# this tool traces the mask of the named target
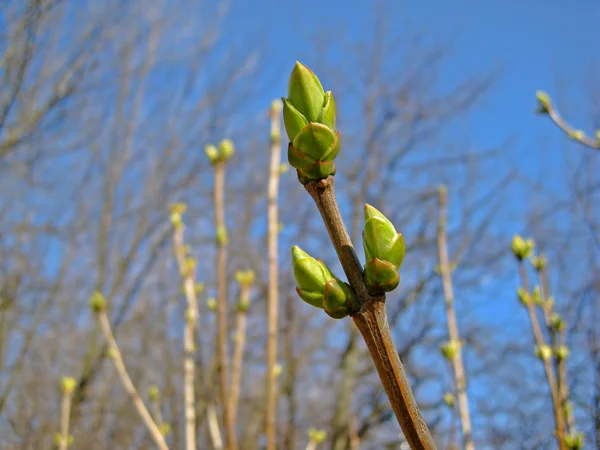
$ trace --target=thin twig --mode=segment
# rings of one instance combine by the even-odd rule
[[[195,363],[194,359],[195,347],[195,332],[198,319],[198,308],[196,294],[195,271],[195,264],[191,263],[186,256],[183,234],[184,232],[184,226],[180,219],[174,225],[174,250],[180,272],[183,279],[183,288],[187,302],[187,308],[184,323],[184,408],[185,422],[186,450],[196,450],[196,416],[195,393]]]
[[[451,342],[459,343],[460,339],[454,304],[454,296],[448,252],[446,231],[447,215],[447,190],[444,188],[439,190],[439,201],[438,248],[441,272],[449,338]],[[458,345],[456,354],[451,360],[455,379],[463,436],[465,450],[474,450],[475,448],[472,436],[472,431],[466,387],[466,376],[462,358],[461,345]]]
[[[132,403],[136,409],[157,447],[161,450],[168,450],[168,447],[163,436],[148,410],[144,404],[131,379],[127,371],[120,351],[115,340],[106,311],[97,312],[100,325],[111,352],[111,359],[112,359],[122,384],[130,398]]]
[[[565,331],[556,329],[552,324],[551,319],[553,306],[550,300],[550,285],[546,268],[542,267],[538,272],[538,277],[540,282],[541,290],[542,306],[545,316],[547,329],[550,334],[553,348],[556,349],[565,345]],[[565,433],[573,433],[575,430],[573,414],[567,406],[569,399],[569,389],[566,371],[566,362],[564,358],[561,359],[555,358],[555,366],[557,382],[557,387],[560,399],[561,409],[564,415],[565,427]]]
[[[411,448],[417,450],[431,450],[436,448],[434,441],[422,417],[409,384],[392,337],[391,331],[387,320],[384,295],[374,297],[369,295],[363,277],[363,271],[341,216],[334,192],[334,178],[330,176],[326,179],[308,182],[305,187],[315,202],[320,212],[347,278],[356,295],[356,304],[349,306],[353,312],[352,317],[366,343],[399,424]]]
[[[231,409],[229,405],[229,367],[227,343],[227,331],[228,327],[227,320],[227,299],[226,232],[224,200],[225,161],[217,161],[214,165],[215,172],[214,189],[215,223],[217,234],[217,253],[216,257],[217,277],[217,370],[219,378],[223,420],[225,430],[226,444],[228,450],[235,450],[237,446],[234,426]]]
[[[242,369],[243,359],[246,341],[247,315],[247,310],[242,306],[247,304],[249,300],[249,286],[242,286],[240,293],[240,306],[237,313],[237,320],[235,336],[235,344],[232,365],[232,383],[230,395],[230,405],[233,423],[236,423],[239,399],[241,389]]]
[[[583,134],[577,135],[579,131],[574,129],[569,125],[567,124],[554,107],[550,107],[547,112],[553,123],[559,127],[567,136],[576,141],[580,143],[593,149],[600,149],[600,138],[594,139]]]
[[[267,450],[276,450],[276,431],[277,379],[276,373],[277,351],[279,297],[278,272],[278,240],[279,236],[278,199],[281,155],[280,132],[280,103],[277,101],[272,103],[270,112],[271,128],[271,156],[268,189],[268,267],[269,276],[267,317],[268,325],[266,383],[266,422]]]
[[[72,390],[63,390],[61,409],[61,433],[59,444],[59,450],[67,450],[69,443],[69,426],[72,394]]]
[[[212,445],[214,450],[223,450],[223,444],[217,416],[216,409],[212,402],[207,405],[207,417],[209,433],[211,438]]]
[[[565,436],[564,417],[555,375],[550,362],[548,358],[541,358],[542,360],[553,403],[556,431],[556,437],[560,450],[567,450],[564,437]],[[541,350],[545,345],[544,337],[541,330],[536,312],[534,302],[528,301],[526,305],[535,341],[537,348]],[[530,291],[525,263],[521,260],[519,263],[519,271],[523,288],[529,295]]]

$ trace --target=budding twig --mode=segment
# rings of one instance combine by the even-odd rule
[[[195,347],[195,332],[198,319],[198,309],[196,291],[195,275],[196,271],[195,262],[186,252],[184,242],[184,225],[181,217],[186,207],[182,204],[172,205],[171,217],[174,233],[173,237],[174,251],[183,283],[183,289],[187,302],[184,324],[184,403],[186,450],[196,450],[196,415],[195,392],[195,363],[194,359]]]
[[[69,426],[71,407],[71,402],[73,393],[76,383],[75,379],[70,377],[66,377],[62,379],[62,382],[61,423],[61,428],[58,444],[59,450],[67,450],[70,443]]]
[[[161,450],[169,450],[163,435],[143,402],[126,369],[122,356],[112,331],[108,317],[105,308],[100,306],[100,301],[95,304],[91,304],[96,312],[99,323],[110,350],[110,355],[124,388],[129,396],[132,403],[136,409],[157,447]]]
[[[555,125],[559,127],[569,138],[593,149],[600,150],[600,130],[596,131],[595,139],[587,136],[585,134],[582,130],[578,130],[571,127],[559,114],[552,104],[549,96],[544,92],[538,91],[536,94],[538,100],[539,106],[538,112],[541,114],[547,114]]]
[[[439,213],[438,234],[438,250],[440,262],[440,272],[441,272],[449,337],[451,342],[460,342],[458,327],[454,305],[453,285],[450,270],[450,266],[448,254],[446,231],[447,213],[447,193],[445,187],[441,187],[439,191],[439,203],[440,209]],[[471,421],[469,411],[468,398],[466,388],[466,379],[461,350],[461,346],[459,345],[456,352],[450,360],[451,361],[454,372],[463,436],[465,450],[474,450],[475,446],[472,437]]]
[[[279,101],[274,101],[271,106],[270,113],[271,129],[270,133],[271,141],[271,156],[268,189],[268,278],[269,276],[267,315],[268,327],[266,385],[266,422],[267,450],[276,450],[276,429],[277,381],[275,373],[275,367],[277,359],[278,315],[279,308],[278,259],[279,224],[278,213],[278,198],[281,154],[280,131],[281,127],[280,120],[281,107]]]
[[[221,156],[212,160],[214,168],[214,198],[217,253],[216,258],[217,282],[217,368],[222,406],[223,422],[225,430],[226,443],[228,450],[234,450],[237,448],[235,430],[229,399],[229,369],[227,335],[228,326],[227,321],[227,286],[226,259],[227,235],[225,220],[224,193],[224,182],[226,161],[233,151],[230,142],[228,146],[232,151],[221,152]]]
[[[396,417],[411,448],[417,450],[431,450],[436,448],[434,441],[420,413],[393,340],[387,319],[385,304],[385,295],[370,296],[363,275],[363,271],[341,216],[334,191],[334,178],[330,175],[327,179],[310,181],[305,184],[305,188],[315,202],[320,212],[347,278],[356,295],[356,302],[352,307],[352,318],[364,338]]]
[[[537,349],[540,351],[540,355],[544,368],[552,399],[554,411],[556,431],[556,438],[560,450],[567,450],[565,442],[565,435],[564,418],[556,378],[551,366],[550,358],[542,353],[542,349],[547,348],[538,319],[535,309],[535,304],[531,300],[526,302],[526,306]],[[519,259],[519,270],[522,284],[524,291],[530,295],[530,291],[526,267],[523,259]]]
[[[237,321],[235,335],[235,344],[232,365],[232,384],[230,394],[230,405],[233,423],[236,423],[239,399],[241,389],[242,369],[243,359],[246,341],[247,315],[249,304],[249,294],[250,284],[240,282],[240,299],[237,310]],[[244,274],[242,271],[237,274]]]

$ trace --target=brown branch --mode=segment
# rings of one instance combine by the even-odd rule
[[[315,202],[320,212],[347,278],[356,295],[356,302],[351,307],[353,319],[366,343],[399,424],[411,448],[417,450],[430,450],[436,448],[434,441],[420,413],[392,338],[391,331],[387,320],[384,295],[374,297],[369,295],[364,281],[362,268],[342,219],[334,192],[334,178],[330,176],[323,180],[310,181],[304,186]]]
[[[268,271],[269,275],[267,315],[268,325],[266,391],[266,426],[267,450],[276,450],[276,430],[277,380],[275,368],[277,359],[278,317],[279,303],[278,266],[278,240],[279,236],[278,199],[281,153],[280,134],[280,103],[276,101],[272,103],[270,112],[271,126],[271,157],[268,190]]]
[[[111,359],[112,359],[122,384],[130,398],[133,405],[136,409],[157,447],[161,450],[168,450],[168,447],[163,436],[148,410],[144,404],[129,375],[124,364],[122,356],[112,332],[109,320],[105,310],[97,312],[100,326],[111,351]]]
[[[448,252],[446,232],[447,214],[447,192],[445,187],[439,189],[439,200],[438,249],[444,296],[448,330],[449,337],[451,342],[460,342],[459,332],[454,305],[454,296]],[[461,345],[459,345],[458,350],[451,360],[455,378],[458,403],[463,435],[464,445],[465,450],[474,450],[475,447],[472,436],[472,431],[466,387],[466,376],[462,358]]]
[[[215,223],[217,235],[217,253],[216,257],[217,277],[217,370],[219,378],[220,393],[222,405],[223,422],[225,430],[226,446],[228,450],[235,450],[237,446],[231,408],[229,406],[229,368],[227,344],[227,294],[226,251],[227,240],[226,235],[224,200],[225,161],[218,161],[214,163],[215,172],[214,189]]]
[[[554,412],[556,431],[556,437],[558,444],[560,450],[567,450],[565,439],[565,433],[563,409],[561,403],[556,378],[549,359],[545,358],[541,358],[542,360],[547,380],[550,389]],[[538,319],[533,301],[529,300],[526,306],[528,313],[532,330],[537,348],[541,350],[546,345]],[[519,263],[519,271],[523,288],[527,293],[530,298],[530,291],[526,268],[522,259]]]

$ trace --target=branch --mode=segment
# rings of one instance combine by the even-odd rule
[[[174,229],[174,250],[180,273],[183,279],[183,288],[187,302],[184,324],[184,406],[185,422],[186,450],[196,450],[196,416],[195,393],[195,363],[194,359],[195,347],[195,332],[198,319],[198,308],[196,294],[195,272],[196,265],[192,258],[186,255],[183,236],[184,226],[181,219],[181,215],[185,209],[185,205],[180,204],[172,206],[172,221]]]
[[[385,295],[375,296],[369,295],[363,277],[363,271],[341,216],[334,192],[334,178],[330,175],[327,179],[310,181],[304,186],[315,202],[320,212],[347,278],[356,295],[356,303],[349,308],[354,312],[351,316],[363,336],[389,399],[394,413],[411,448],[417,450],[431,450],[436,448],[434,441],[420,413],[392,338],[386,314],[385,303]]]
[[[72,438],[69,434],[69,425],[72,395],[76,384],[75,378],[65,377],[62,381],[62,393],[61,416],[61,430],[59,436],[57,436],[59,450],[67,450]]]
[[[216,257],[217,279],[217,369],[219,377],[221,401],[227,448],[231,450],[236,450],[236,439],[232,413],[229,403],[229,368],[227,344],[227,277],[226,255],[227,235],[225,222],[224,193],[225,161],[219,160],[214,163],[215,174],[214,187],[215,222],[217,237],[217,253]]]
[[[142,400],[133,383],[126,369],[122,356],[112,332],[109,320],[105,310],[96,311],[100,326],[111,351],[111,356],[122,384],[130,398],[133,405],[136,409],[157,447],[161,450],[169,450],[165,439]]]
[[[249,286],[241,285],[240,300],[238,307],[236,332],[235,333],[235,345],[232,366],[232,383],[230,395],[230,406],[233,423],[236,423],[242,376],[242,368],[244,352],[246,341],[247,317],[247,309],[249,305]]]
[[[550,358],[543,356],[542,349],[548,346],[546,346],[535,309],[535,305],[531,298],[529,285],[526,268],[522,258],[519,262],[519,271],[523,288],[530,299],[526,302],[526,306],[528,313],[536,345],[540,352],[548,384],[550,389],[554,410],[556,430],[556,437],[560,450],[567,450],[565,442],[565,436],[564,417],[555,375],[550,363]]]
[[[277,362],[278,312],[279,308],[278,301],[279,288],[278,281],[278,240],[279,236],[278,199],[281,154],[280,131],[280,115],[281,109],[279,101],[273,101],[270,111],[271,129],[271,156],[268,189],[268,274],[269,278],[267,315],[268,327],[266,382],[266,426],[267,450],[276,450],[276,431],[277,381],[275,366]]]
[[[538,91],[536,94],[539,104],[538,113],[548,115],[555,125],[559,128],[570,138],[584,145],[593,149],[600,150],[600,130],[597,130],[595,139],[587,136],[585,134],[582,130],[574,129],[560,116],[558,112],[551,103],[550,97],[544,92]]]
[[[441,272],[449,338],[451,342],[460,343],[458,327],[454,305],[454,300],[453,287],[448,252],[446,231],[447,215],[447,191],[443,185],[439,190],[439,205],[440,209],[439,213],[438,232],[438,251],[440,262],[440,272]],[[454,371],[464,443],[465,450],[475,450],[473,440],[466,385],[465,371],[462,358],[461,345],[458,345],[455,352],[450,359]]]

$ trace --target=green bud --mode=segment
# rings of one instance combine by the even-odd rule
[[[281,110],[281,104],[279,100],[276,99],[271,102],[270,111],[274,114],[278,114]]]
[[[324,442],[327,437],[327,435],[326,431],[317,429],[312,427],[308,429],[308,436],[310,441],[316,443],[314,444],[319,444],[323,442]]]
[[[581,130],[570,130],[567,132],[567,136],[572,139],[580,141],[585,139],[585,133]]]
[[[530,295],[529,294],[526,290],[522,288],[517,288],[517,293],[519,300],[522,304],[526,306],[530,303],[531,299]]]
[[[538,272],[539,272],[545,269],[547,265],[547,259],[545,255],[541,254],[538,256],[533,256],[533,255],[530,257],[533,268]]]
[[[349,314],[349,309],[353,296],[352,292],[349,285],[335,277],[323,262],[312,257],[295,245],[291,250],[292,254],[294,274],[298,285],[296,289],[299,296],[306,302],[315,307],[324,309],[327,314],[334,318],[343,318]]]
[[[460,341],[455,340],[451,340],[445,342],[440,345],[440,350],[442,354],[448,361],[452,361],[456,357],[459,352],[462,345]]]
[[[241,313],[247,313],[249,309],[250,305],[250,300],[247,298],[242,298],[238,303],[236,307],[237,311]]]
[[[63,377],[61,381],[61,386],[63,393],[70,395],[73,391],[76,385],[76,380],[72,377]]]
[[[202,282],[197,282],[194,287],[195,294],[198,295],[202,293],[204,291],[205,287],[204,283]]]
[[[275,377],[278,377],[283,372],[283,368],[281,364],[275,364],[275,366],[273,368],[273,373]]]
[[[288,160],[291,166],[297,169],[299,176],[308,180],[326,178],[330,175],[335,175],[336,168],[333,161],[339,152],[341,147],[341,143],[339,132],[333,132],[327,126],[317,123],[310,123],[296,135],[294,139],[288,146]]]
[[[540,287],[539,286],[535,286],[532,295],[532,299],[535,305],[542,305],[542,300]]]
[[[521,261],[530,256],[535,246],[534,240],[530,239],[524,240],[520,235],[514,235],[512,240],[511,247],[513,253],[518,260]]]
[[[446,392],[444,395],[443,400],[444,398],[444,403],[450,408],[454,408],[455,406],[455,402],[456,400],[454,394],[450,392]]]
[[[242,287],[249,287],[253,284],[255,276],[254,271],[250,269],[246,271],[236,271],[235,276],[235,278],[238,283]]]
[[[288,164],[284,163],[282,163],[279,167],[279,174],[282,175],[288,172],[290,167]]]
[[[288,102],[301,114],[305,117],[308,122],[317,122],[317,121],[325,102],[325,93],[319,79],[310,69],[298,62],[297,61],[290,75],[288,85]]]
[[[216,232],[216,242],[218,246],[223,246],[227,245],[228,241],[228,236],[226,228],[222,226],[218,226]]]
[[[297,62],[290,76],[288,88],[288,99],[282,98],[284,123],[290,143],[288,147],[288,159],[290,164],[298,170],[299,177],[303,180],[322,179],[335,174],[335,165],[333,161],[339,152],[340,148],[340,140],[339,133],[335,131],[336,121],[336,108],[333,94],[329,91],[325,93],[319,80],[310,69]]]
[[[149,400],[154,402],[158,400],[160,396],[160,390],[158,386],[154,384],[148,388],[148,392]]]
[[[597,143],[600,147],[600,130],[597,130],[595,133],[596,141],[597,139]]]
[[[545,114],[549,113],[549,112],[551,108],[551,100],[548,94],[542,91],[537,91],[536,93],[536,97],[538,101],[538,113]]]
[[[105,310],[106,308],[106,301],[104,297],[100,292],[97,291],[90,297],[88,302],[91,308],[95,313],[99,313]]]
[[[183,215],[187,209],[187,205],[184,203],[175,203],[171,205],[170,209],[172,214],[176,214]]]
[[[565,436],[565,444],[569,450],[579,450],[583,449],[584,441],[584,433],[580,433],[572,432]]]
[[[220,158],[223,162],[227,160],[233,155],[234,151],[234,146],[232,141],[228,139],[225,139],[220,142],[219,147]]]
[[[366,283],[370,293],[375,294],[391,291],[397,287],[400,281],[399,270],[405,255],[405,243],[402,234],[397,232],[393,225],[380,211],[369,205],[365,205],[364,210],[365,226],[362,234],[364,251],[366,259],[365,272]]]
[[[164,436],[167,436],[171,431],[171,427],[169,423],[165,422],[163,422],[163,423],[159,425],[159,429],[160,433]]]
[[[563,330],[565,325],[563,320],[559,313],[553,313],[551,319],[551,325],[553,329],[557,331],[561,331]]]
[[[63,437],[61,433],[57,432],[55,432],[53,438],[55,445],[59,446],[63,441]],[[67,447],[68,447],[72,444],[74,440],[73,436],[69,434],[66,439],[67,443]]]
[[[543,361],[545,361],[549,360],[552,356],[552,348],[547,345],[543,345],[539,347],[537,345],[535,348],[535,355]]]
[[[564,345],[561,345],[556,348],[554,354],[555,352],[556,357],[558,360],[562,360],[566,359],[569,355],[569,351],[568,347]]]
[[[185,318],[186,322],[190,325],[195,325],[195,324],[197,320],[197,316],[190,307],[185,311]]]
[[[567,401],[566,401],[563,406],[563,410],[565,417],[570,417],[572,413],[572,406],[571,402]]]
[[[106,357],[110,359],[115,359],[117,356],[117,351],[113,348],[108,348],[106,351]]]
[[[211,163],[211,164],[215,164],[219,159],[220,155],[219,152],[215,146],[211,144],[205,146],[205,152]]]
[[[216,311],[217,309],[217,302],[215,298],[211,298],[207,299],[207,306],[210,311]]]

